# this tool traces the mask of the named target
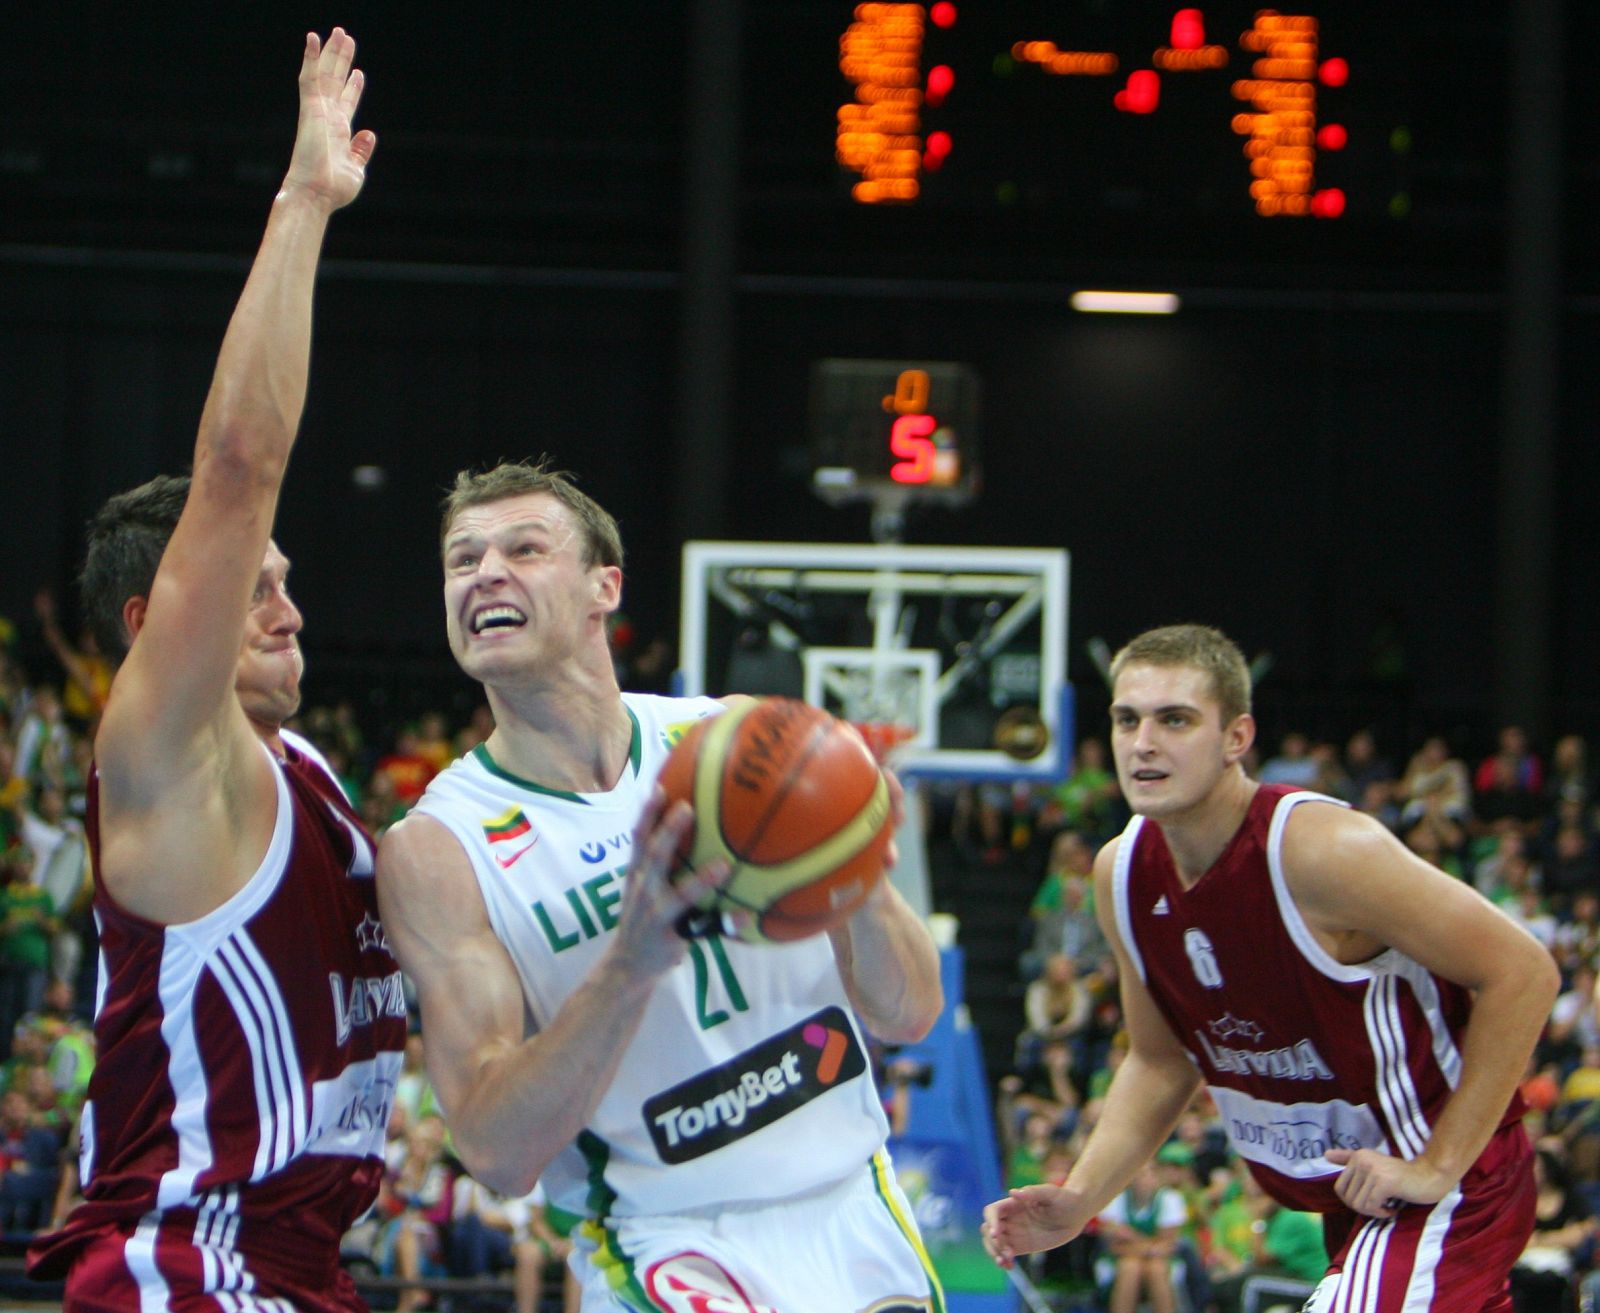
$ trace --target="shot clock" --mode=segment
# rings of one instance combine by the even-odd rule
[[[833,504],[864,500],[903,506],[915,500],[957,506],[970,500],[978,490],[979,470],[977,433],[981,388],[974,370],[962,363],[827,359],[812,365],[810,440],[813,487],[819,496]]]

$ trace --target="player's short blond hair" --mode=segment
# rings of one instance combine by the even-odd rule
[[[441,550],[458,515],[467,508],[536,493],[550,494],[572,512],[583,539],[585,566],[601,565],[622,567],[625,559],[619,529],[614,517],[591,498],[578,489],[571,473],[551,468],[548,456],[533,462],[504,462],[486,471],[460,470],[454,483],[441,504],[442,516],[440,534]]]
[[[1116,653],[1109,667],[1113,689],[1124,668],[1135,663],[1162,667],[1186,667],[1198,670],[1208,678],[1213,696],[1219,704],[1223,726],[1251,711],[1251,680],[1248,665],[1240,648],[1217,628],[1195,624],[1183,624],[1152,629],[1138,635]]]

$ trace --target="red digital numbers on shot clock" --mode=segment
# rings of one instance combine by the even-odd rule
[[[890,477],[897,482],[907,484],[926,484],[933,480],[934,474],[935,445],[930,435],[936,430],[937,423],[933,416],[923,414],[900,416],[894,422],[891,430],[890,445],[891,452],[900,459],[890,469]]]
[[[969,367],[951,362],[910,363],[866,360],[824,360],[813,365],[811,443],[814,487],[828,500],[847,501],[891,488],[945,502],[967,501],[976,487],[977,378]]]
[[[927,412],[930,393],[930,379],[926,370],[915,368],[902,371],[897,379],[894,393],[884,398],[884,409],[896,413],[889,435],[890,452],[899,459],[889,468],[889,477],[897,484],[951,488],[960,478],[960,459],[955,447],[954,434],[941,428],[938,418]]]

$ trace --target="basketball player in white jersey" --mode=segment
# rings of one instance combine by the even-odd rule
[[[1533,1225],[1533,1180],[1518,1085],[1556,993],[1556,965],[1539,943],[1465,884],[1418,859],[1376,821],[1317,794],[1251,781],[1240,764],[1254,737],[1248,670],[1238,648],[1215,629],[1185,624],[1140,634],[1111,663],[1113,747],[1120,783],[1135,818],[1095,861],[1096,906],[1117,959],[1131,1048],[1106,1097],[1104,1113],[1066,1184],[1025,1187],[987,1207],[983,1233],[991,1255],[1008,1268],[1017,1255],[1059,1245],[1077,1235],[1155,1152],[1202,1082],[1210,1091],[1234,1147],[1269,1194],[1286,1206],[1321,1213],[1332,1267],[1306,1308],[1339,1313],[1509,1313],[1508,1274]]]
[[[350,127],[363,86],[351,38],[336,27],[325,42],[306,36],[299,79],[299,122],[289,167],[226,334],[200,422],[191,479],[161,478],[110,499],[92,524],[83,593],[102,648],[121,657],[96,738],[88,817],[101,952],[95,1024],[98,1057],[81,1123],[83,1201],[61,1231],[35,1244],[32,1273],[67,1277],[65,1308],[76,1313],[162,1309],[180,1313],[279,1308],[355,1313],[365,1307],[339,1263],[339,1237],[374,1198],[406,1026],[403,985],[376,918],[372,847],[320,755],[281,726],[300,704],[300,616],[285,587],[289,563],[269,535],[306,392],[315,270],[329,217],[359,193],[376,138]]]
[[[497,726],[486,743],[434,779],[415,812],[386,835],[380,854],[379,897],[397,956],[418,987],[430,1074],[468,1171],[503,1193],[524,1194],[541,1175],[551,1204],[585,1218],[573,1236],[585,1312],[732,1308],[769,1313],[905,1313],[943,1309],[942,1296],[883,1150],[886,1129],[860,1027],[893,1044],[921,1038],[941,1009],[937,954],[924,926],[886,879],[841,929],[790,945],[756,946],[714,935],[687,941],[674,927],[726,869],[700,870],[680,890],[668,880],[672,855],[692,822],[686,803],[667,809],[655,778],[672,744],[693,721],[725,710],[719,702],[620,693],[605,630],[621,598],[622,550],[614,520],[559,472],[513,464],[459,478],[445,509],[442,537],[448,639],[461,666],[484,683]]]

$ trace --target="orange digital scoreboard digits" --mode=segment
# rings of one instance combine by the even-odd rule
[[[814,490],[827,501],[868,500],[887,492],[949,504],[968,502],[977,490],[979,470],[977,436],[981,389],[975,371],[961,363],[830,359],[813,363],[810,395],[810,447]]]
[[[872,3],[857,4],[853,21],[840,40],[839,71],[856,87],[852,100],[838,109],[836,129],[836,158],[842,167],[861,176],[851,193],[862,204],[914,201],[920,192],[920,176],[924,168],[921,109],[929,95],[940,100],[953,86],[953,73],[947,67],[930,79],[927,93],[923,90],[922,54],[927,15],[921,3]]]
[[[1339,218],[1347,208],[1345,191],[1318,181],[1319,158],[1345,149],[1351,135],[1342,123],[1326,121],[1319,102],[1321,91],[1343,88],[1351,73],[1344,57],[1323,58],[1317,16],[1258,9],[1232,46],[1213,39],[1204,9],[1183,7],[1118,20],[1132,31],[1119,32],[1119,50],[1072,48],[1069,31],[1046,37],[1020,31],[1005,49],[985,55],[989,69],[954,67],[928,55],[941,29],[956,29],[961,11],[956,5],[873,2],[856,4],[852,21],[840,39],[839,69],[854,93],[837,111],[836,158],[844,171],[857,176],[851,199],[865,205],[911,205],[929,193],[930,177],[960,158],[961,135],[937,125],[941,108],[961,94],[964,80],[990,74],[1104,81],[1107,112],[1161,118],[1163,79],[1208,79],[1215,85],[1217,112],[1198,122],[1191,102],[1183,130],[1243,136],[1243,167],[1234,175],[1241,211],[1265,218]],[[1092,131],[1092,122],[1074,121],[1072,132]]]

